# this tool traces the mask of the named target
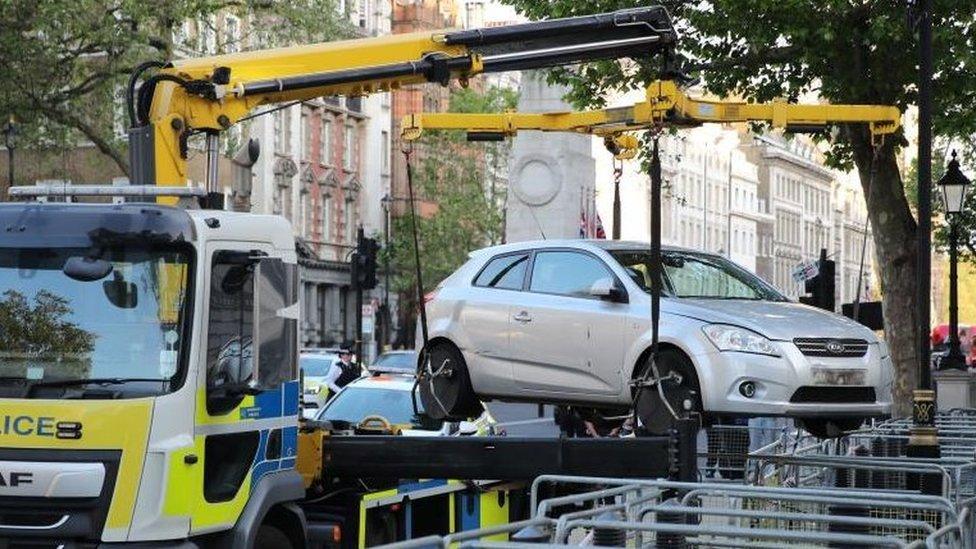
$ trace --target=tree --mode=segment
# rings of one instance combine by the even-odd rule
[[[90,354],[94,349],[95,336],[64,317],[73,312],[67,299],[45,290],[38,291],[31,303],[22,293],[15,290],[6,290],[0,299],[0,348],[5,356],[2,362],[6,370],[3,375],[23,376],[22,368],[38,363],[63,363],[62,374],[68,366],[80,376],[85,376],[91,369]]]
[[[916,42],[904,2],[892,0],[711,0],[700,2],[663,0],[679,28],[682,51],[701,69],[705,85],[710,92],[761,101],[783,98],[793,101],[812,92],[833,103],[893,104],[903,109],[916,101]],[[851,125],[835,136],[821,135],[833,166],[857,169],[864,189],[881,277],[887,340],[896,369],[894,413],[907,414],[919,364],[916,301],[917,222],[911,213],[896,159],[897,150],[906,144],[902,133],[884,142],[877,155],[877,177],[869,188],[873,151],[868,131]],[[947,137],[972,134],[976,126],[976,54],[971,45],[976,36],[972,2],[935,0],[933,27],[935,58],[935,133]],[[658,76],[659,62],[644,58],[632,64],[605,62],[553,73],[552,78],[574,85],[570,98],[578,105],[599,104],[605,92],[635,88]],[[504,0],[531,18],[562,17],[632,7],[643,3],[627,0]]]
[[[509,146],[505,141],[480,144],[466,144],[464,132],[427,132],[414,146],[420,159],[413,168],[414,190],[418,203],[424,196],[433,206],[433,214],[423,216],[422,202],[418,204],[417,226],[420,243],[421,270],[426,293],[465,262],[470,251],[500,242],[502,238],[505,190],[498,185],[495,176],[506,171]],[[401,339],[411,341],[417,304],[412,227],[412,218],[408,212],[395,219],[392,227],[391,248],[383,252],[389,254],[393,270],[392,289],[400,294]],[[484,93],[467,88],[451,94],[450,112],[497,112],[515,107],[517,97],[514,91],[490,86]]]
[[[16,117],[23,147],[68,149],[81,140],[91,142],[100,152],[110,157],[123,173],[129,173],[126,151],[123,90],[132,69],[145,60],[173,60],[182,49],[192,54],[219,53],[263,45],[330,40],[351,34],[337,9],[337,0],[291,0],[287,3],[267,0],[162,0],[150,2],[136,0],[9,0],[0,3],[0,96],[0,113]],[[236,16],[241,33],[235,39],[227,32],[218,32],[217,20],[226,21],[229,15]],[[185,21],[193,27],[193,38],[182,32]],[[173,36],[183,34],[186,40],[176,43]],[[261,25],[247,25],[251,20],[261,20]]]

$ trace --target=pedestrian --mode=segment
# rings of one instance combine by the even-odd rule
[[[971,368],[976,368],[976,335],[974,335],[970,341],[970,350],[968,356],[968,363]]]
[[[959,327],[959,335],[958,339],[960,343],[960,349],[964,356],[968,356],[971,352],[972,348],[972,342],[969,335],[969,330],[965,327]]]
[[[330,399],[344,387],[359,377],[361,373],[359,365],[352,362],[352,352],[347,348],[343,348],[339,350],[339,358],[330,368],[326,376],[325,382],[330,391]]]

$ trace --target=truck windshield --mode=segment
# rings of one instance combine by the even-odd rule
[[[181,350],[186,342],[187,308],[190,254],[178,249],[153,249],[125,246],[112,248],[40,248],[20,249],[0,248],[0,396],[42,398],[116,398],[154,395],[175,389],[173,381],[179,378]],[[96,258],[112,265],[106,276],[93,280],[84,280],[84,276],[70,276],[63,271],[69,258]]]
[[[664,271],[664,290],[670,296],[682,298],[758,300],[775,301],[786,301],[785,297],[761,279],[730,261],[715,255],[690,252],[668,250],[661,253]],[[609,253],[625,268],[633,281],[646,291],[650,291],[650,251],[614,250]]]

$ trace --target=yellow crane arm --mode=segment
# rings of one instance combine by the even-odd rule
[[[647,87],[645,100],[631,106],[574,112],[472,114],[464,113],[420,113],[404,116],[401,125],[401,135],[409,140],[418,138],[424,130],[466,130],[474,139],[489,139],[500,136],[510,136],[525,130],[576,132],[611,137],[626,132],[662,126],[685,128],[698,126],[704,123],[769,122],[775,127],[803,131],[808,131],[844,123],[867,123],[873,136],[878,137],[893,133],[900,127],[901,112],[895,106],[862,105],[790,104],[785,102],[755,103],[695,99],[686,94],[673,80],[655,81]]]
[[[133,127],[130,131],[130,156],[133,184],[185,185],[186,181],[186,137],[193,132],[204,132],[212,136],[233,125],[260,106],[334,95],[360,95],[397,88],[405,85],[431,82],[445,85],[456,79],[462,83],[475,74],[550,67],[594,60],[649,56],[672,50],[677,38],[667,11],[659,5],[596,15],[567,18],[484,29],[426,32],[307,45],[183,60],[169,64],[144,81],[134,105]]]

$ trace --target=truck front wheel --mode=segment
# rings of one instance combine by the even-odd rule
[[[287,535],[281,530],[274,526],[268,525],[262,525],[258,530],[254,545],[254,549],[293,549],[293,544]]]

